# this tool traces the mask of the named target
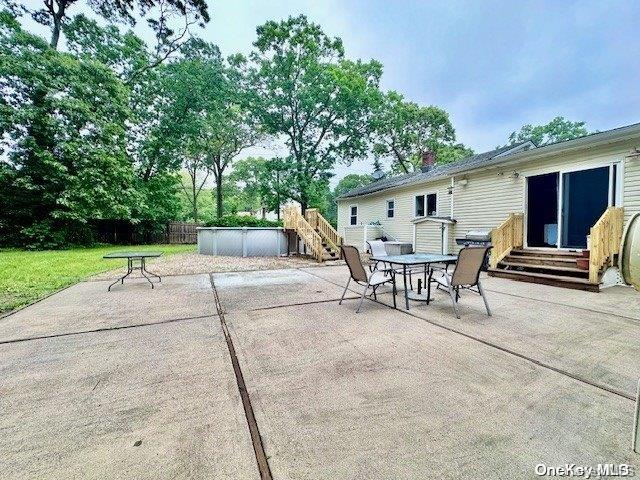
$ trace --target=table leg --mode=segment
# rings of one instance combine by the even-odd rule
[[[128,259],[127,267],[127,271],[126,274],[116,280],[111,284],[108,287],[108,291],[110,291],[111,287],[118,283],[119,281],[122,285],[123,283],[125,278],[129,276],[132,272],[133,271],[132,267],[132,263],[130,259]]]
[[[404,290],[405,302],[406,310],[409,310],[409,302],[407,286],[407,276],[406,265],[403,265],[403,276]]]
[[[150,278],[145,274],[146,270],[145,265],[145,257],[141,258],[141,264],[140,269],[142,276],[144,276],[151,285],[152,289],[154,288],[154,285]]]
[[[145,261],[144,270],[146,273],[155,277],[158,278],[159,283],[161,283],[161,277],[153,272],[152,272],[147,269],[146,268],[146,263]]]
[[[428,306],[431,300],[431,285],[432,281],[433,269],[431,268],[429,268],[429,273],[427,285],[427,304]]]

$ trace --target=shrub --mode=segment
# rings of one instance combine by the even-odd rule
[[[227,215],[224,216],[205,223],[205,226],[214,227],[277,227],[282,226],[282,221],[273,221],[255,218],[251,216]]]

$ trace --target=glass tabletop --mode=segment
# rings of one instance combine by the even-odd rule
[[[375,261],[381,261],[389,263],[404,265],[429,264],[432,263],[451,263],[456,262],[458,257],[454,255],[431,254],[427,253],[416,253],[412,254],[379,256],[372,256],[371,259]]]
[[[162,255],[162,252],[155,251],[143,252],[137,252],[133,251],[131,252],[115,252],[104,255],[103,258],[107,259],[128,258],[141,258],[158,257]]]

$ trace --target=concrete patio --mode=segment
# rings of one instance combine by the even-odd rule
[[[640,469],[640,456],[630,451],[635,390],[640,372],[640,293],[619,287],[595,294],[487,277],[485,285],[494,315],[486,317],[480,298],[463,292],[460,321],[452,315],[449,297],[437,291],[432,305],[414,304],[409,312],[392,310],[390,294],[379,295],[380,302],[366,301],[362,313],[354,314],[356,292],[340,307],[337,302],[348,276],[345,266],[246,272],[169,276],[154,290],[140,280],[106,291],[107,280],[80,283],[0,320],[0,473],[8,479],[101,478],[187,478],[250,479],[261,478],[224,328],[228,329],[245,382],[271,475],[277,479],[536,478],[535,465],[561,466],[570,463],[594,467],[600,463],[627,464]]]

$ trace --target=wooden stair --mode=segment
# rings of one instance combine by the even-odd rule
[[[599,288],[598,284],[589,282],[589,271],[577,268],[577,259],[583,256],[578,252],[561,251],[554,249],[536,249],[514,248],[505,257],[500,260],[495,268],[491,268],[488,272],[490,276],[510,279],[532,283],[544,284],[553,286],[597,292]]]
[[[292,207],[284,210],[284,226],[285,230],[293,230],[303,242],[309,250],[312,256],[319,262],[338,260],[340,259],[340,246],[342,243],[342,239],[326,219],[321,215],[317,209],[308,209],[304,216],[296,209]]]

